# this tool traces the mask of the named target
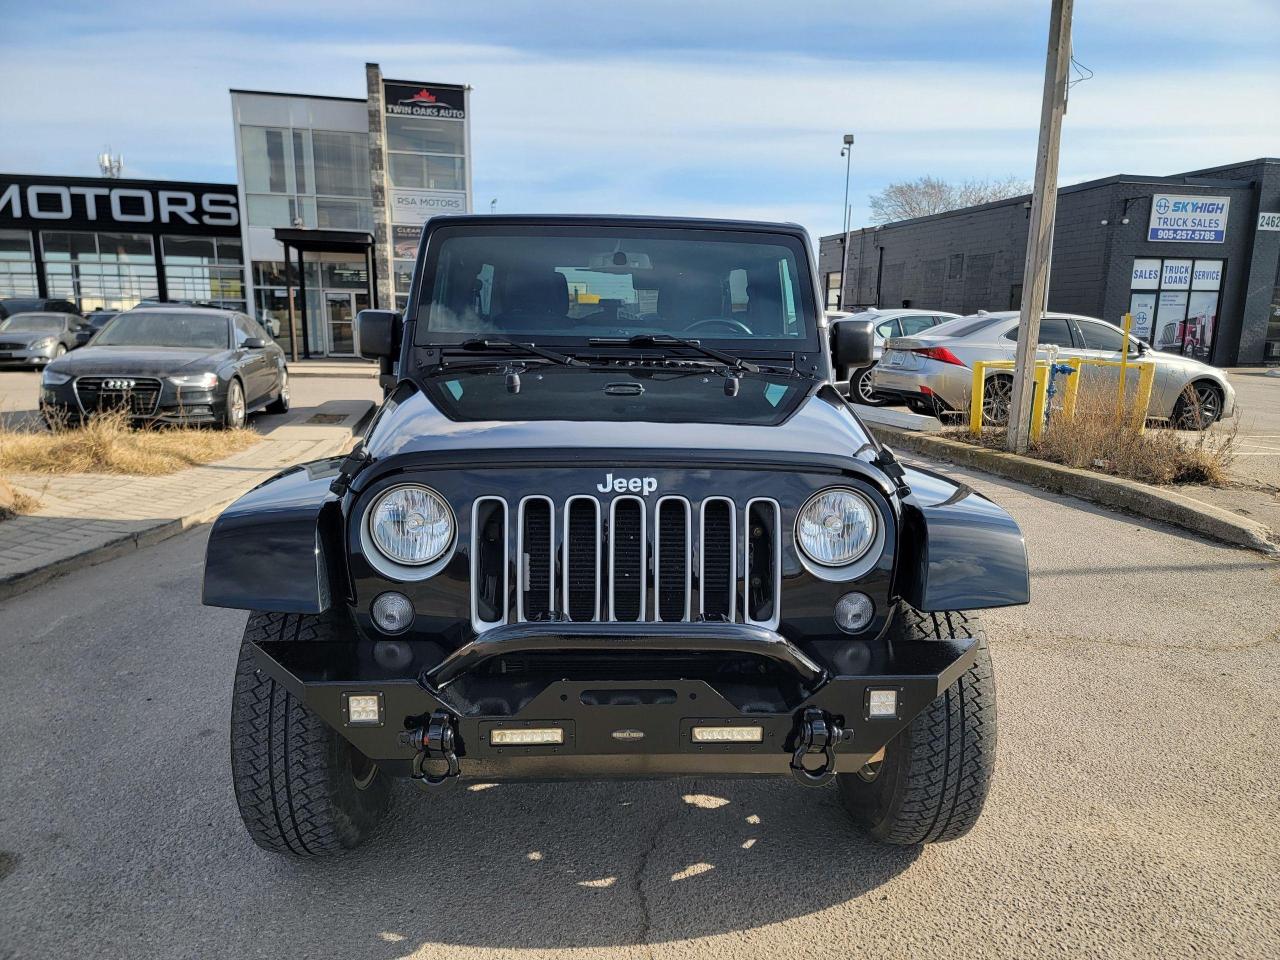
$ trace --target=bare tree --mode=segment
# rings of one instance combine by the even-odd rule
[[[990,179],[967,180],[959,183],[951,183],[932,176],[925,176],[914,181],[893,183],[869,198],[872,222],[880,224],[930,215],[946,211],[1005,199],[1029,192],[1032,184],[1015,176]]]

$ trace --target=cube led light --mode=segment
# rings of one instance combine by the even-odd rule
[[[559,745],[564,743],[564,732],[562,728],[555,727],[545,728],[499,728],[491,729],[489,733],[490,745],[497,746]]]
[[[381,695],[375,694],[371,695],[347,695],[347,715],[348,723],[352,725],[374,725],[382,723],[381,710]]]
[[[897,690],[891,689],[873,689],[868,692],[868,717],[873,718],[891,718],[897,716]]]
[[[692,728],[692,738],[695,742],[706,743],[742,743],[747,742],[758,743],[763,741],[763,726],[754,726],[738,725],[734,726],[696,726]]]

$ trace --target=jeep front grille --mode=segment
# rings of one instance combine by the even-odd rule
[[[650,622],[735,621],[775,628],[780,620],[782,519],[777,501],[755,498],[742,505],[727,497],[712,497],[696,503],[679,496],[665,496],[652,503],[639,496],[622,495],[604,502],[593,496],[579,495],[558,503],[545,496],[524,497],[513,511],[498,497],[481,497],[473,506],[471,577],[473,627],[479,632],[501,623],[561,618],[577,622]],[[514,589],[504,592],[505,547],[514,545]]]

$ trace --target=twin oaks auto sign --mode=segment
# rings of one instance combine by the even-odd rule
[[[1224,243],[1230,203],[1230,197],[1188,196],[1158,194],[1153,197],[1147,241]]]

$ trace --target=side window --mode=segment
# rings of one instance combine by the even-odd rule
[[[1124,343],[1124,336],[1121,330],[1106,324],[1085,320],[1077,320],[1077,326],[1083,337],[1084,345],[1088,349],[1119,353]]]
[[[900,332],[897,319],[885,321],[875,327],[880,336],[886,339],[899,336]]]
[[[789,262],[783,258],[779,263],[779,278],[781,286],[785,333],[786,336],[797,336],[797,320],[796,307],[793,284],[789,269]]]
[[[924,331],[936,325],[936,319],[928,315],[913,315],[900,318],[904,336],[910,336]]]
[[[1053,344],[1062,348],[1071,349],[1075,347],[1071,333],[1070,326],[1065,318],[1056,318],[1044,317],[1041,322],[1038,340],[1040,347]],[[1020,327],[1015,325],[1009,332],[1005,334],[1005,339],[1015,341],[1019,339]]]
[[[245,340],[255,335],[250,330],[244,317],[236,315],[233,321],[233,326],[234,346],[241,349]]]

